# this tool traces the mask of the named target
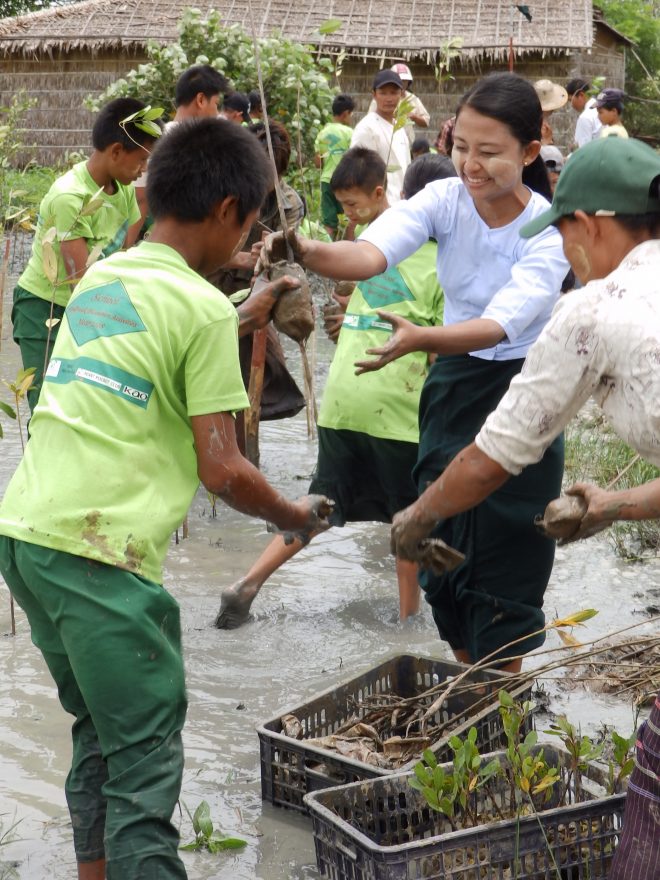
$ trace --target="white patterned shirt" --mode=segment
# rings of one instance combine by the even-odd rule
[[[510,473],[518,475],[525,466],[539,461],[546,449],[591,395],[619,437],[653,464],[660,465],[660,240],[651,240],[636,246],[610,275],[564,296],[557,305],[549,322],[529,352],[520,374],[513,379],[508,391],[476,437],[476,446]]]

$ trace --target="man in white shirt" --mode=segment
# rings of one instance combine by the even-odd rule
[[[572,108],[580,114],[576,126],[573,145],[576,149],[599,137],[602,124],[599,119],[595,99],[588,97],[588,92],[591,87],[589,82],[581,78],[574,78],[566,86]]]
[[[359,146],[371,149],[380,155],[387,167],[387,196],[390,206],[400,200],[405,172],[411,161],[409,141],[403,126],[395,130],[395,119],[398,106],[404,91],[403,81],[393,70],[382,70],[373,79],[373,95],[376,106],[375,111],[369,111],[357,125],[352,136],[351,147]]]
[[[409,140],[412,145],[415,138],[415,126],[424,128],[428,128],[430,123],[430,115],[421,100],[412,90],[412,73],[409,67],[405,63],[397,62],[391,68],[399,77],[403,84],[404,90],[402,98],[411,106],[405,128]],[[376,104],[373,99],[369,107],[369,111],[372,112],[376,110]]]

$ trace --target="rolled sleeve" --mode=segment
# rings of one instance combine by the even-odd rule
[[[511,280],[497,291],[480,317],[496,321],[503,329],[509,342],[514,344],[522,333],[543,314],[549,314],[555,303],[562,283],[569,269],[569,265],[564,256],[559,233],[553,229],[532,239],[523,246],[523,253],[511,267]]]
[[[581,301],[584,293],[569,295],[558,304],[549,323],[529,352],[520,374],[513,379],[509,388],[496,409],[488,417],[475,441],[478,448],[511,474],[519,474],[526,466],[539,462],[545,451],[600,384],[605,354],[599,331],[595,307],[588,301]]]

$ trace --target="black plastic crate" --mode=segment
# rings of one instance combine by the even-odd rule
[[[447,682],[468,668],[465,664],[405,654],[394,656],[361,675],[324,692],[299,708],[282,711],[273,719],[257,729],[260,742],[262,798],[276,805],[308,813],[303,801],[305,793],[360,780],[376,778],[409,769],[417,759],[410,761],[395,771],[377,767],[305,741],[309,739],[331,735],[352,717],[362,717],[364,713],[355,712],[354,702],[371,695],[393,693],[402,697],[413,697],[442,682]],[[493,702],[475,714],[473,707],[483,700],[484,693],[453,694],[432,718],[434,724],[452,722],[445,736],[430,746],[440,762],[450,760],[453,754],[446,741],[451,735],[464,733],[471,725],[478,729],[477,746],[481,752],[494,751],[505,745],[497,701],[498,690],[507,684],[507,674],[487,669],[480,669],[470,674],[467,681],[484,684],[484,692],[492,694]],[[282,733],[281,717],[286,714],[296,715],[303,727],[303,739],[295,739]],[[518,700],[530,699],[531,684],[511,690],[512,696]]]
[[[536,814],[453,832],[447,819],[427,806],[422,794],[409,786],[411,772],[311,793],[304,798],[312,817],[317,862],[322,876],[328,880],[607,880],[623,820],[625,794],[604,796],[602,769],[590,765],[584,791],[579,802],[566,806],[557,806],[557,791],[546,806]],[[550,746],[542,745],[547,759],[555,756],[562,765],[566,754]],[[503,783],[495,795],[506,803],[509,787]]]

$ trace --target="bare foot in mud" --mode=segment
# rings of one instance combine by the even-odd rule
[[[229,629],[238,628],[250,619],[250,607],[260,588],[248,584],[244,581],[240,581],[221,593],[221,606],[215,621],[216,628]]]

